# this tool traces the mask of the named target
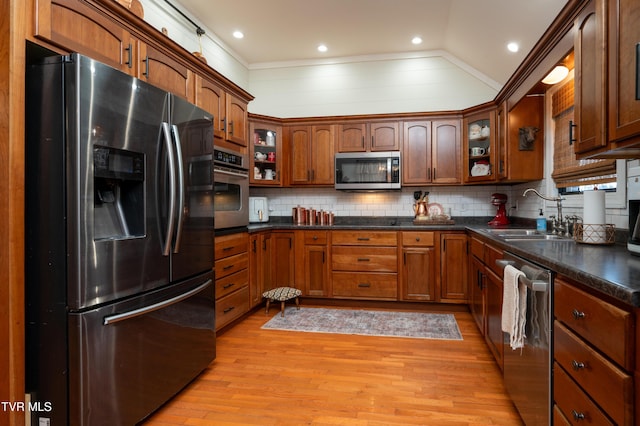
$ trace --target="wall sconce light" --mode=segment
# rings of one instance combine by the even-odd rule
[[[562,64],[555,67],[542,81],[542,83],[552,85],[557,83],[565,79],[569,73],[569,69],[564,65]]]

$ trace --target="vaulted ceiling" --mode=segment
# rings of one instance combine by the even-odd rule
[[[500,86],[507,81],[567,2],[565,0],[286,0],[170,0],[176,5],[196,17],[229,52],[250,69],[275,65],[283,66],[365,56],[375,58],[415,56],[432,51],[444,51]],[[513,54],[507,48],[508,42],[517,42],[521,49]],[[415,46],[410,42],[414,36],[422,37],[423,43]],[[245,38],[239,39],[233,37],[233,31],[242,31]],[[319,44],[325,44],[329,50],[323,53],[317,50]]]

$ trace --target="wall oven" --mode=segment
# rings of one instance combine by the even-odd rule
[[[240,153],[220,148],[214,148],[213,163],[214,195],[215,230],[237,227],[248,226],[249,222],[249,175],[246,156]]]

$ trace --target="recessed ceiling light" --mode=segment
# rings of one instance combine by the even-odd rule
[[[412,44],[417,45],[421,44],[423,40],[422,39],[422,38],[418,36],[416,36],[411,39]]]
[[[237,30],[233,32],[233,37],[237,38],[235,39],[240,39],[244,38],[244,34],[240,31]]]
[[[507,44],[507,48],[509,51],[514,53],[519,51],[519,44],[515,42],[511,42]]]
[[[322,44],[320,44],[317,48],[318,51],[321,52],[325,52],[329,49],[328,48],[326,45]]]

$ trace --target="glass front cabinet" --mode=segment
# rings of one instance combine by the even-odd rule
[[[496,123],[495,116],[495,109],[479,112],[469,115],[464,118],[463,131],[463,159],[464,183],[473,183],[478,182],[482,183],[495,181],[497,175],[496,158],[495,127]]]
[[[249,171],[250,177],[250,184],[254,186],[280,186],[282,183],[282,168],[283,160],[282,137],[282,127],[280,126],[265,122],[250,122],[250,135],[251,139],[250,146],[251,166]]]

